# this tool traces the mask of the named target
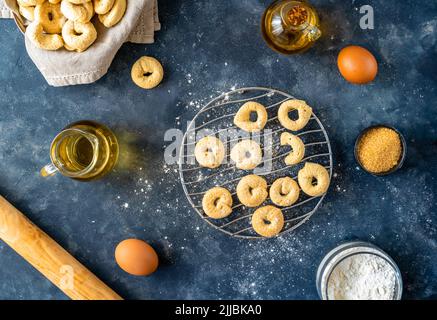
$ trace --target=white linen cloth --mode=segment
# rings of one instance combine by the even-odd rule
[[[27,51],[30,57],[45,78],[49,85],[56,86],[76,85],[90,83],[94,82],[106,74],[111,63],[117,52],[124,42],[145,43],[154,43],[154,32],[160,29],[160,23],[158,17],[158,13],[157,0],[128,0],[126,12],[123,18],[118,24],[111,28],[105,28],[95,16],[93,22],[95,24],[98,35],[97,39],[91,47],[84,52],[80,53],[73,52],[63,49],[56,51],[50,51],[42,50],[36,47],[25,37],[25,42]],[[0,18],[9,18],[13,17],[11,10],[17,12],[16,0],[0,0]]]

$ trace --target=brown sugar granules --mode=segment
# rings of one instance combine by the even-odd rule
[[[396,166],[401,158],[402,148],[401,140],[398,133],[392,129],[384,127],[380,127],[376,128],[373,128],[366,132],[360,139],[358,145],[358,156],[360,164],[368,171],[374,173],[383,173],[388,171]]]

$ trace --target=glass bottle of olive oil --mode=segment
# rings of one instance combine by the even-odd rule
[[[270,47],[276,51],[285,54],[290,54],[303,52],[313,45],[313,44],[321,35],[318,15],[315,9],[306,1],[280,0],[272,3],[266,10],[262,19],[262,33],[265,40]]]

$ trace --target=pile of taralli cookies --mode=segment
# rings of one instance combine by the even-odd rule
[[[278,235],[284,227],[284,218],[281,208],[289,207],[298,201],[301,191],[311,197],[319,197],[326,193],[330,183],[330,175],[324,166],[316,163],[306,162],[303,167],[298,171],[297,182],[291,177],[286,176],[276,179],[270,186],[264,177],[254,174],[250,174],[241,178],[236,187],[236,195],[243,206],[251,208],[257,208],[251,218],[252,227],[257,234],[264,237],[272,237]],[[283,102],[279,107],[277,116],[281,126],[290,131],[299,131],[306,126],[312,115],[312,109],[305,101],[293,99]],[[202,201],[202,207],[205,214],[214,219],[221,219],[229,216],[233,210],[233,200],[231,192],[225,188],[219,186],[211,188],[204,194]],[[243,130],[250,133],[263,131],[268,119],[268,114],[265,107],[258,102],[250,101],[242,105],[234,117],[234,125]],[[222,141],[214,136],[205,136],[196,143],[194,153],[197,162],[203,167],[213,169],[220,167],[226,155],[225,147]],[[236,168],[243,170],[253,170],[263,162],[263,152],[259,143],[249,139],[243,139],[233,146],[230,152],[230,157]],[[305,144],[298,135],[285,131],[280,135],[280,145],[289,146],[291,150],[284,159],[285,165],[290,166],[298,164],[305,158]],[[290,119],[290,113],[296,111],[298,115],[297,119]],[[273,204],[261,206],[269,198]],[[256,121],[251,115],[256,112]]]
[[[97,32],[92,20],[96,14],[99,20],[105,27],[109,28],[114,26],[121,20],[125,13],[127,4],[127,0],[17,0],[19,11],[24,18],[30,22],[26,29],[26,35],[31,42],[38,48],[46,50],[57,50],[64,48],[70,51],[82,52],[86,50],[94,43],[97,38]]]

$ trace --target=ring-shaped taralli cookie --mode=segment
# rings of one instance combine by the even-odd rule
[[[203,167],[212,168],[216,168],[220,166],[223,161],[225,154],[225,149],[223,144],[218,138],[211,136],[206,136],[198,141],[195,147],[194,153],[195,157],[199,164]]]
[[[236,189],[238,198],[242,204],[248,207],[254,207],[258,206],[263,203],[266,199],[268,195],[267,188],[267,183],[265,179],[259,176],[255,175],[249,175],[242,178],[237,185]]]
[[[312,113],[312,108],[306,104],[306,102],[302,100],[296,100],[288,100],[281,104],[278,111],[278,119],[282,126],[287,129],[293,131],[297,131],[305,127],[311,117]],[[298,120],[293,120],[289,118],[289,113],[295,109],[298,113]]]
[[[235,145],[232,149],[230,155],[231,159],[235,162],[236,168],[244,170],[249,170],[253,169],[259,165],[262,161],[262,151],[260,145],[256,142],[252,140],[242,140]]]
[[[305,154],[305,146],[303,142],[299,137],[288,132],[285,132],[281,134],[280,138],[280,142],[282,146],[287,145],[291,146],[291,150],[289,154],[286,156],[284,160],[286,165],[293,165],[299,163],[303,158]]]
[[[126,0],[115,0],[113,7],[105,14],[101,14],[98,16],[100,21],[105,27],[109,28],[117,24],[122,18],[126,10]]]
[[[39,4],[41,4],[46,1],[44,0],[17,0],[17,4],[20,6],[28,7],[33,6],[35,6]]]
[[[255,211],[252,217],[252,226],[255,231],[260,235],[264,237],[271,237],[275,236],[279,234],[283,228],[284,224],[284,217],[280,209],[270,205],[259,208]]]
[[[34,15],[34,19],[40,23],[43,27],[44,31],[51,34],[57,34],[62,32],[62,28],[66,20],[64,16],[61,11],[60,4],[53,4],[49,2],[45,2],[40,4],[35,7]]]
[[[41,49],[48,50],[57,50],[63,47],[64,43],[62,37],[58,34],[45,34],[42,24],[35,21],[27,26],[26,31],[26,35],[31,42],[37,47]]]
[[[86,50],[92,44],[93,44],[97,37],[97,32],[94,26],[91,22],[83,23],[76,21],[76,22],[68,20],[64,25],[62,32],[62,36],[68,49],[77,51],[78,52],[82,52]]]
[[[64,42],[64,48],[69,51],[75,51],[75,48],[68,46],[69,45]]]
[[[69,20],[74,21],[85,23],[90,21],[94,14],[94,10],[92,1],[81,4],[75,4],[67,0],[62,0],[61,5],[61,11],[65,17]]]
[[[115,0],[93,0],[94,5],[94,9],[97,15],[98,14],[105,14],[109,12],[113,6],[115,2]]]
[[[214,187],[206,192],[202,200],[202,207],[206,215],[214,219],[220,219],[224,218],[228,216],[232,213],[232,196],[230,192],[226,189],[221,187]]]
[[[264,106],[259,103],[251,101],[246,103],[239,109],[234,118],[234,124],[241,129],[250,132],[259,132],[264,128],[267,121],[268,115],[266,110]],[[251,114],[255,112],[257,116],[256,121],[251,121]]]
[[[278,179],[274,181],[269,190],[270,198],[274,204],[280,206],[284,207],[289,206],[293,204],[298,200],[300,193],[300,189],[298,183],[290,177],[284,177]]]
[[[27,20],[32,22],[33,20],[34,22],[34,15],[35,7],[33,6],[19,6],[19,13]]]
[[[164,75],[164,71],[162,66],[160,62],[156,59],[152,57],[144,56],[135,62],[131,70],[131,77],[135,84],[140,87],[144,89],[151,89],[159,85],[162,80]]]
[[[304,166],[298,173],[298,181],[301,188],[303,192],[310,196],[320,196],[324,194],[328,190],[330,183],[330,177],[328,171],[320,164],[306,162]]]

